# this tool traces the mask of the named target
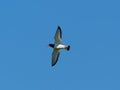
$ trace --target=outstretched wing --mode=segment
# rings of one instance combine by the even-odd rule
[[[62,42],[62,31],[59,25],[58,27],[54,37],[56,45],[57,44],[61,44]]]
[[[60,50],[56,49],[54,49],[52,55],[52,66],[54,66],[57,62],[60,54]]]

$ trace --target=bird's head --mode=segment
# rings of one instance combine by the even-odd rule
[[[48,44],[48,46],[52,47],[53,48],[54,48],[54,44]]]

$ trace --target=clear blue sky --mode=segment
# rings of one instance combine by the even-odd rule
[[[120,0],[0,0],[0,90],[120,90]],[[59,60],[55,67],[51,67],[51,57],[52,49],[47,46],[48,42],[49,43],[55,42],[53,38],[56,31],[58,25],[60,25],[62,29],[63,35],[63,43],[71,45],[71,50],[69,51],[62,50]]]

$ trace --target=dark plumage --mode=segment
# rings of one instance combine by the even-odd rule
[[[49,44],[50,47],[54,48],[55,44]]]

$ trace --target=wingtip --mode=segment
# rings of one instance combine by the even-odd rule
[[[58,25],[57,31],[58,29],[60,32],[60,36],[62,39],[62,31],[60,26]]]
[[[58,24],[58,29],[62,30],[61,29],[61,28]]]
[[[55,65],[50,65],[53,67]]]
[[[54,64],[51,65],[52,67],[56,65]]]

